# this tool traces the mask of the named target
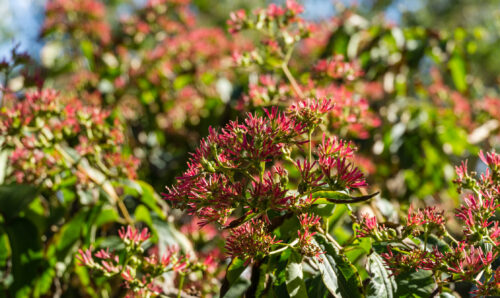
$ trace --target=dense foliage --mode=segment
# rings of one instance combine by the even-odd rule
[[[14,47],[9,56],[0,61],[0,291],[11,297],[124,297],[459,297],[500,295],[499,227],[500,189],[500,157],[496,152],[500,128],[500,100],[495,73],[488,61],[494,64],[499,31],[493,18],[473,22],[466,18],[458,25],[453,23],[456,6],[439,6],[448,20],[444,26],[437,11],[406,13],[400,25],[389,22],[378,12],[392,1],[373,1],[372,6],[346,7],[336,2],[334,17],[316,21],[307,19],[304,6],[293,0],[267,4],[232,2],[233,13],[210,1],[150,0],[142,5],[121,1],[79,0],[48,0],[40,36],[45,44],[38,62]],[[464,15],[469,14],[469,4],[464,5]]]

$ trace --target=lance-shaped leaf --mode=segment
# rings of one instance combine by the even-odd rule
[[[226,297],[226,296],[235,285],[238,284],[237,287],[241,287],[241,284],[237,282],[239,278],[247,266],[245,264],[244,260],[238,258],[234,258],[227,268],[226,275],[224,282],[222,285],[220,293],[220,297]]]
[[[356,203],[366,201],[376,196],[380,192],[376,192],[370,195],[354,197],[349,195],[344,192],[338,191],[317,191],[312,194],[312,198],[317,198],[313,204],[343,204]]]
[[[286,269],[286,284],[288,292],[291,298],[297,297],[302,298],[306,298],[308,297],[304,280],[302,266],[302,255],[297,252],[293,250],[290,255]]]
[[[321,261],[315,260],[320,272],[325,285],[334,297],[350,297],[354,298],[358,297],[362,297],[362,288],[360,279],[357,270],[351,262],[336,249],[334,245],[321,235],[317,235],[312,242],[319,246],[324,253],[320,255]]]
[[[373,297],[386,298],[393,298],[396,292],[397,288],[396,282],[390,271],[385,267],[382,259],[378,253],[374,252],[368,257],[367,270],[369,271],[371,278],[367,290],[367,298]]]

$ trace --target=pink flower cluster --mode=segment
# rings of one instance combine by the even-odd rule
[[[173,271],[179,274],[183,274],[195,267],[203,268],[206,266],[190,262],[186,257],[180,256],[177,248],[171,247],[160,257],[155,254],[149,254],[144,251],[143,246],[144,241],[149,240],[150,234],[146,228],[140,230],[130,226],[126,228],[122,227],[119,231],[119,235],[121,240],[125,246],[125,253],[116,254],[108,250],[101,249],[93,253],[91,248],[84,250],[80,249],[79,253],[76,257],[81,265],[95,272],[99,272],[109,278],[115,276],[120,276],[126,288],[130,289],[129,294],[135,297],[137,293],[158,295],[162,293],[162,289],[158,286],[157,282],[165,272]]]
[[[319,255],[324,253],[318,246],[313,243],[313,237],[316,233],[316,229],[320,227],[320,222],[321,218],[319,216],[312,214],[304,213],[299,216],[299,221],[302,229],[298,231],[299,246],[301,250],[302,255],[316,258],[320,261]]]
[[[70,0],[49,0],[46,5],[46,18],[43,27],[44,33],[55,31],[61,33],[66,32],[79,37],[85,37],[81,34],[92,37],[105,44],[109,43],[111,36],[111,31],[106,20],[106,8],[103,3],[97,0],[80,0],[76,1]]]
[[[227,22],[229,32],[233,34],[237,33],[252,26],[254,22],[261,22],[267,24],[267,26],[272,26],[271,23],[276,22],[282,29],[289,23],[302,20],[297,16],[304,11],[304,7],[293,0],[287,0],[284,7],[276,4],[272,3],[265,9],[256,9],[251,17],[249,17],[244,10],[239,10],[230,14],[230,18]],[[256,20],[253,19],[254,16],[258,16]]]
[[[138,161],[121,153],[120,148],[124,141],[123,133],[119,121],[111,117],[109,112],[92,106],[86,105],[78,99],[61,97],[56,91],[48,89],[25,94],[24,99],[14,103],[0,113],[0,133],[5,139],[6,145],[12,150],[11,157],[9,161],[13,169],[12,177],[19,183],[38,183],[42,181],[53,187],[58,175],[66,175],[68,171],[74,172],[77,177],[82,177],[78,183],[85,184],[85,176],[78,164],[79,160],[66,152],[73,150],[82,158],[92,161],[96,161],[105,168],[100,170],[112,176],[123,176],[131,178],[135,178]]]
[[[344,79],[349,81],[353,81],[363,75],[363,73],[358,63],[354,62],[344,61],[344,55],[336,55],[330,59],[326,59],[320,60],[315,65],[314,69],[317,73],[321,75],[325,75],[337,80],[340,79]]]
[[[227,254],[233,258],[237,257],[243,259],[248,264],[267,255],[274,244],[281,242],[282,241],[276,239],[276,236],[270,235],[266,229],[267,227],[264,221],[253,219],[231,230],[229,237],[227,239],[225,249],[226,247]]]
[[[463,221],[463,233],[466,238],[462,241],[455,240],[445,228],[445,219],[442,212],[433,207],[429,207],[415,211],[410,207],[406,224],[401,230],[397,231],[378,224],[375,218],[364,216],[359,223],[358,237],[370,237],[376,241],[390,244],[382,255],[388,267],[396,274],[410,270],[420,269],[433,271],[437,274],[445,273],[451,276],[454,281],[464,281],[473,282],[477,289],[472,292],[477,295],[496,295],[500,294],[498,275],[499,269],[493,269],[492,264],[500,253],[500,233],[499,222],[495,217],[500,209],[499,175],[500,171],[500,159],[496,153],[490,152],[485,154],[481,152],[478,157],[488,166],[488,170],[479,177],[470,174],[467,169],[467,162],[463,162],[456,170],[458,177],[456,182],[460,190],[465,189],[464,202],[455,212],[456,217]],[[427,241],[431,236],[444,241],[445,237],[452,240],[447,251]],[[406,241],[413,241],[414,245],[410,247]],[[400,248],[394,249],[392,244],[398,244]]]

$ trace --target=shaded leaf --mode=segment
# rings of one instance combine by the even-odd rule
[[[382,259],[379,254],[374,252],[368,257],[367,270],[369,271],[371,278],[367,290],[367,297],[393,298],[396,292],[397,288],[396,282],[394,276],[391,276],[391,272],[385,267]]]
[[[240,293],[241,290],[242,295],[248,286],[251,282],[247,281],[248,284],[244,288],[241,284],[240,277],[243,272],[246,268],[243,260],[238,258],[233,258],[226,271],[225,280],[221,288],[220,295],[222,297],[237,297],[232,295],[236,293]]]
[[[21,292],[25,294],[30,292],[34,281],[37,278],[43,262],[40,239],[36,226],[30,221],[24,218],[17,218],[9,222],[5,229],[8,235],[12,256],[12,270],[14,281],[10,288],[11,293],[17,293],[18,296]]]
[[[321,261],[314,259],[319,269],[325,285],[334,297],[362,297],[362,288],[358,273],[355,267],[349,262],[345,256],[340,255],[339,251],[324,237],[318,234],[313,242],[321,248],[324,253],[320,255]]]
[[[8,185],[0,185],[0,212],[7,220],[16,216],[30,204],[36,197],[37,193],[37,189],[31,185],[19,184],[12,184]]]
[[[395,297],[429,297],[434,290],[436,286],[431,271],[425,270],[419,270],[414,272],[402,273],[396,276],[397,290]]]
[[[308,297],[304,280],[303,272],[302,267],[302,255],[294,250],[292,250],[291,254],[288,260],[288,263],[286,269],[286,284],[288,292],[291,297]]]

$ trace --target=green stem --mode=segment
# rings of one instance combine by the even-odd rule
[[[285,75],[288,79],[290,82],[292,86],[292,88],[299,98],[304,98],[304,95],[298,84],[288,68],[287,64],[283,63],[282,65],[282,69]]]
[[[182,274],[181,273],[180,278],[178,290],[177,298],[181,298],[182,290],[184,282],[185,276],[186,275]]]
[[[426,253],[427,249],[426,251],[428,239],[428,226],[426,225],[424,229],[424,250]]]
[[[448,237],[448,238],[454,242],[456,244],[460,243],[452,236],[448,233],[449,232],[445,230],[445,232],[444,236]]]
[[[296,239],[292,242],[289,244],[285,244],[287,245],[283,247],[274,251],[270,252],[269,255],[277,254],[289,248],[289,247],[293,247],[294,245],[298,243],[299,239],[298,238]]]
[[[261,184],[264,178],[265,170],[265,163],[266,165],[265,161],[261,161],[260,164],[261,171],[260,174],[260,180]]]

